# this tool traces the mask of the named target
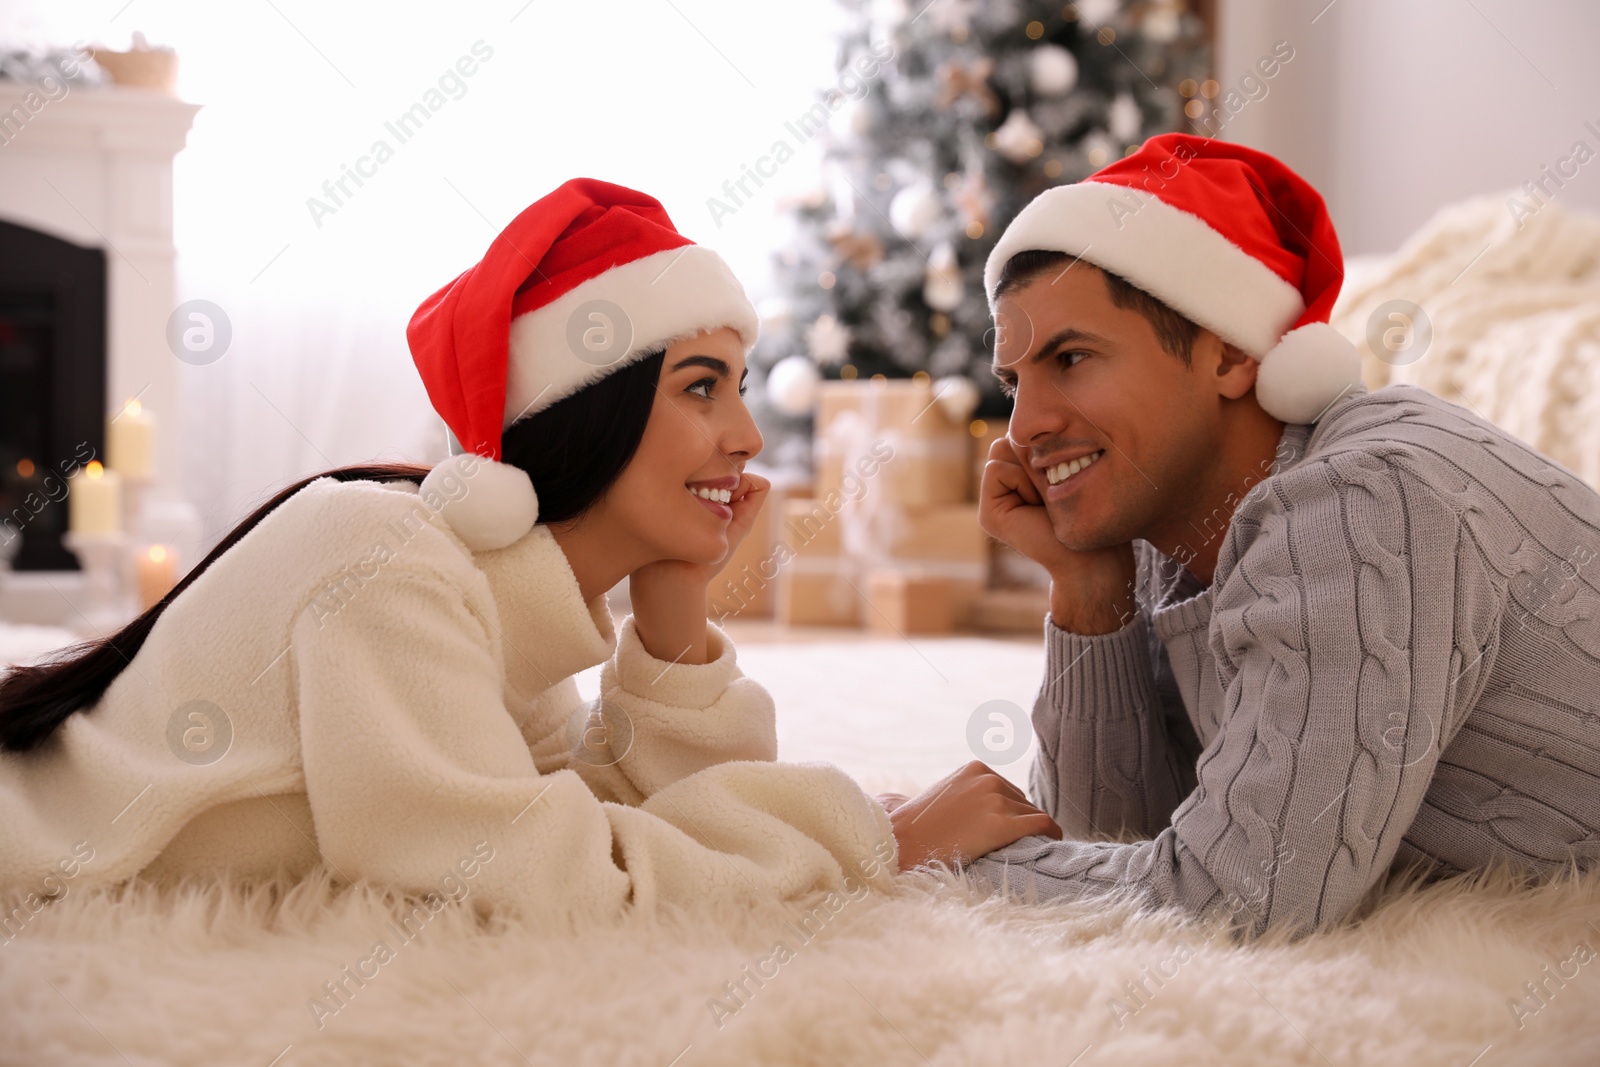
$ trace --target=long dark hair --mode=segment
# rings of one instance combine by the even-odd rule
[[[583,515],[605,495],[636,452],[651,411],[664,354],[658,352],[635,361],[537,414],[521,419],[503,433],[501,461],[526,471],[537,490],[540,523],[563,522]],[[428,466],[390,463],[347,466],[319,473],[286,487],[237,525],[157,603],[112,635],[67,646],[39,664],[16,666],[0,676],[0,749],[22,753],[40,747],[72,713],[93,707],[137,652],[163,612],[209,566],[282,503],[310,483],[324,477],[342,481],[422,480],[430,470]]]

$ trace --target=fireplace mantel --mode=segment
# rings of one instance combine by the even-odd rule
[[[0,218],[80,245],[103,249],[107,260],[107,417],[135,395],[159,419],[154,479],[148,491],[144,527],[134,532],[172,545],[183,569],[193,565],[203,530],[183,484],[179,361],[167,345],[167,322],[176,305],[173,227],[172,161],[183,146],[199,106],[154,91],[122,87],[74,88],[52,101],[36,88],[0,80]],[[73,626],[78,619],[77,600],[82,572],[14,572],[0,595],[0,617],[25,622]]]

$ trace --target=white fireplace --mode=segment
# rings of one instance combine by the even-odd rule
[[[194,564],[204,531],[183,483],[179,374],[182,364],[167,343],[168,320],[175,308],[175,250],[172,228],[172,160],[182,148],[199,106],[153,91],[123,87],[73,88],[52,100],[28,86],[0,80],[0,219],[82,246],[102,249],[106,259],[106,417],[135,397],[158,419],[154,473],[145,495],[142,524],[129,533],[170,545],[177,553],[180,574]],[[81,629],[82,571],[13,571],[0,588],[0,619]]]

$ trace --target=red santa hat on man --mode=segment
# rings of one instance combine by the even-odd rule
[[[680,235],[660,203],[646,194],[594,179],[572,179],[521,212],[493,241],[482,259],[422,303],[407,325],[407,340],[432,404],[465,451],[435,465],[421,486],[465,544],[475,552],[504,547],[527,535],[538,519],[537,495],[526,472],[500,461],[503,431],[519,419],[535,414],[623,367],[665,348],[672,341],[726,325],[738,331],[747,353],[757,339],[758,317],[738,280],[718,255]],[[450,476],[462,477],[469,490],[453,498],[439,491]]]
[[[1184,134],[1167,134],[1149,139],[1135,152],[1075,184],[1051,188],[1033,199],[1006,229],[987,260],[984,281],[992,309],[1002,268],[1013,256],[1028,249],[1064,252],[1118,275],[1259,361],[1256,398],[1265,412],[1286,423],[1312,422],[1342,394],[1359,386],[1361,363],[1357,349],[1327,323],[1344,274],[1341,250],[1322,198],[1310,185],[1274,157],[1246,147]]]

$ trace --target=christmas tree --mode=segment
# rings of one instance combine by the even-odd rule
[[[1007,221],[1044,188],[1081,179],[1151,136],[1203,116],[1216,83],[1202,81],[1210,59],[1201,21],[1181,0],[1082,0],[1078,3],[957,0],[842,0],[854,24],[838,43],[839,88],[828,96],[823,173],[818,192],[797,207],[796,239],[777,256],[776,275],[786,295],[768,303],[755,365],[766,372],[766,390],[755,402],[775,464],[805,465],[812,393],[818,379],[929,376],[953,416],[1006,418],[1010,409],[988,369],[993,337],[982,282],[984,262]]]

